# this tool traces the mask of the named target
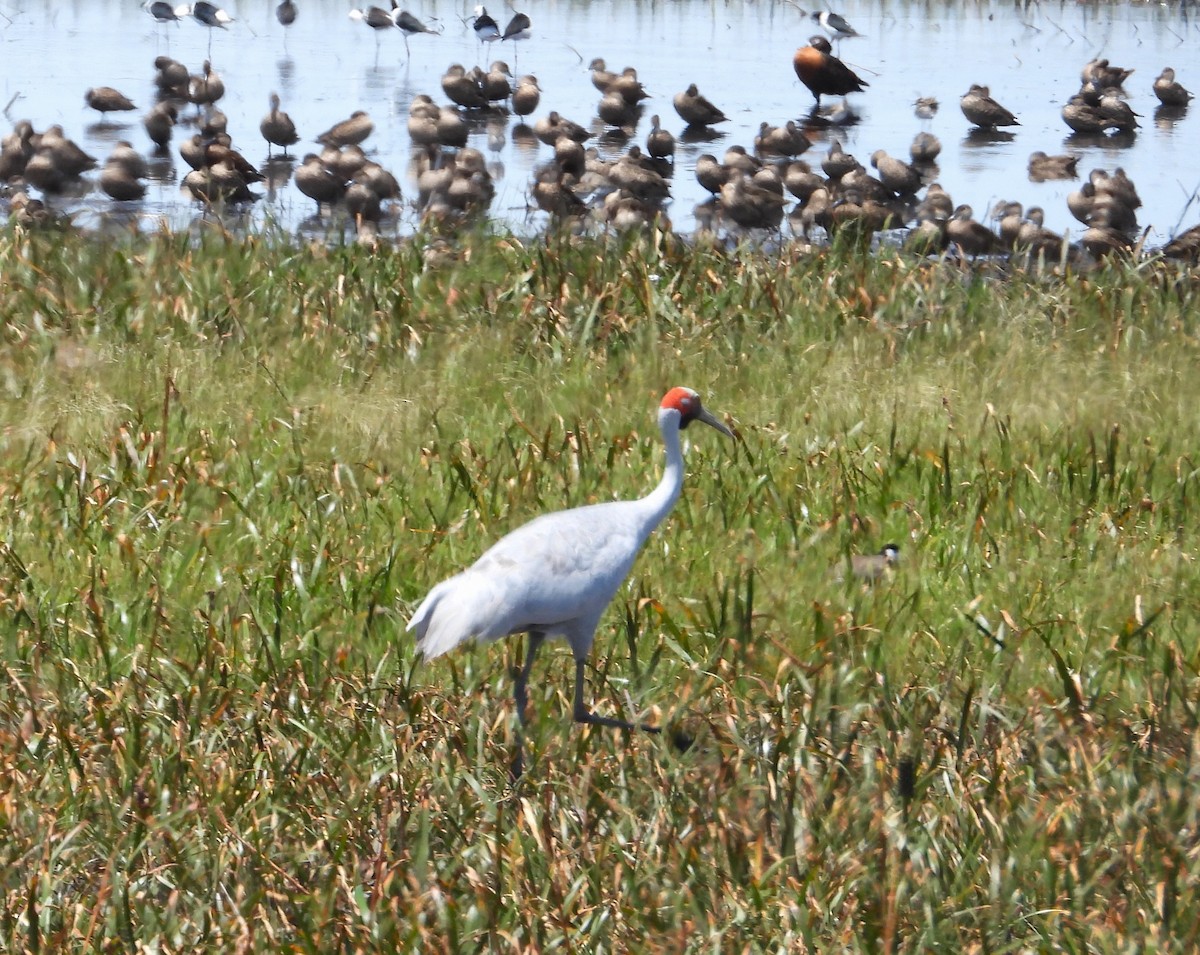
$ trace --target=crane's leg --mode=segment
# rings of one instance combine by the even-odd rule
[[[519,718],[522,724],[526,723],[527,691],[527,684],[536,653],[545,639],[545,635],[537,631],[529,631],[528,636],[528,642],[525,662],[515,681],[514,696]]]
[[[545,634],[532,630],[528,635],[526,658],[524,665],[517,677],[514,688],[514,698],[522,728],[527,721],[526,713],[527,703],[527,683],[536,653],[545,639]],[[523,730],[517,729],[516,750],[510,769],[510,777],[515,783],[523,774],[524,767],[523,746]]]
[[[628,730],[641,729],[648,732],[655,733],[660,733],[662,728],[647,724],[635,724],[615,718],[599,716],[590,712],[583,700],[585,660],[575,659],[574,721],[581,723],[621,728]]]

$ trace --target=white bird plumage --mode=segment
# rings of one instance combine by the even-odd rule
[[[513,692],[520,718],[524,719],[527,682],[535,654],[545,638],[560,637],[569,642],[575,661],[574,717],[575,721],[633,729],[633,723],[593,715],[583,703],[584,668],[602,615],[631,568],[645,540],[669,512],[681,493],[684,469],[679,430],[698,420],[731,437],[733,433],[707,410],[694,390],[677,387],[668,392],[659,406],[658,421],[666,448],[666,463],[660,483],[645,498],[589,505],[540,516],[503,537],[469,568],[435,586],[413,614],[407,629],[416,633],[419,649],[427,660],[438,656],[471,639],[488,641],[523,632],[530,634],[525,663]]]

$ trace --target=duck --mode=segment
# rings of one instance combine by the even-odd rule
[[[1165,106],[1180,107],[1187,106],[1193,95],[1176,80],[1175,70],[1170,67],[1165,67],[1153,84],[1153,90],[1160,103]]]
[[[149,138],[155,145],[160,153],[164,152],[169,145],[178,116],[177,108],[169,102],[160,102],[143,117],[143,126]]]
[[[765,188],[742,173],[735,172],[721,188],[719,195],[719,202],[722,213],[742,228],[759,229],[774,229],[779,227],[786,200],[772,189]]]
[[[650,97],[650,95],[639,80],[636,69],[632,67],[627,67],[613,79],[606,93],[616,93],[630,105],[635,105]]]
[[[1114,87],[1108,87],[1103,92],[1097,108],[1100,117],[1105,121],[1108,128],[1123,132],[1127,132],[1138,128],[1137,120],[1139,116],[1119,94],[1118,90]]]
[[[1068,101],[1061,110],[1061,115],[1064,121],[1073,132],[1085,135],[1101,135],[1108,129],[1109,124],[1096,107],[1088,103],[1086,97],[1079,92],[1070,97]]]
[[[85,94],[85,101],[88,106],[100,113],[102,117],[109,112],[136,110],[136,106],[123,94],[111,87],[103,86],[88,89]]]
[[[1049,180],[1072,179],[1077,177],[1077,171],[1078,157],[1069,154],[1049,155],[1039,149],[1031,154],[1028,161],[1028,177],[1031,182],[1040,182]]]
[[[793,57],[793,65],[796,75],[815,97],[815,108],[819,108],[821,95],[839,96],[865,90],[870,85],[856,74],[839,59],[832,55],[832,47],[824,37],[815,36],[810,38],[807,46],[797,49]]]
[[[907,197],[914,196],[921,186],[921,175],[913,166],[889,155],[885,150],[879,149],[872,154],[871,163],[878,170],[880,180],[886,188],[899,197]]]
[[[537,121],[534,126],[534,132],[538,139],[545,144],[552,146],[559,137],[564,135],[578,142],[584,142],[591,137],[591,133],[581,125],[561,116],[557,111],[552,111],[544,118]]]
[[[965,117],[975,126],[982,129],[993,129],[1003,126],[1021,125],[1016,116],[993,99],[987,86],[972,84],[967,92],[960,100],[960,107]]]
[[[910,157],[913,163],[926,165],[934,163],[941,151],[942,147],[939,138],[931,133],[923,131],[916,134],[909,148]]]
[[[619,128],[635,126],[640,116],[641,107],[635,103],[631,103],[612,89],[601,98],[598,108],[598,116],[606,126]]]
[[[790,158],[804,153],[812,144],[805,134],[792,120],[788,120],[785,125],[774,127],[765,122],[761,123],[759,133],[755,140],[755,147],[761,153],[771,153]]]
[[[508,64],[499,60],[491,63],[488,71],[482,78],[480,87],[486,100],[490,104],[498,102],[505,102],[512,96],[511,73]]]
[[[607,69],[605,60],[601,58],[594,58],[589,65],[592,85],[603,95],[608,92],[613,83],[617,80],[619,75]]]
[[[973,257],[992,253],[999,250],[999,237],[981,223],[973,218],[973,208],[967,204],[960,204],[946,223],[946,236],[949,244],[957,247],[961,255]]]
[[[1170,259],[1190,262],[1194,264],[1200,263],[1200,225],[1191,228],[1176,236],[1165,245],[1161,251],[1163,256]]]
[[[862,168],[861,164],[852,154],[845,152],[841,142],[836,138],[830,140],[829,150],[825,158],[822,162],[822,169],[830,180],[838,181],[853,170]]]
[[[287,158],[287,147],[298,142],[299,138],[294,123],[287,113],[280,109],[280,98],[277,93],[272,92],[269,98],[270,110],[262,119],[259,126],[261,134],[268,144],[268,159],[271,155],[271,146],[277,145],[283,148],[283,156]]]
[[[345,194],[347,187],[345,180],[328,169],[317,154],[309,153],[303,157],[302,163],[296,170],[293,178],[297,189],[304,195],[317,202],[318,208],[338,202]]]
[[[511,99],[512,110],[517,116],[522,117],[530,115],[536,110],[540,100],[540,89],[536,77],[532,75],[524,75],[517,80]]]
[[[656,114],[651,117],[651,130],[648,135],[646,145],[648,155],[655,159],[673,161],[676,145],[675,136],[661,127],[660,116]]]
[[[145,164],[128,143],[119,141],[111,156],[106,160],[99,177],[99,184],[102,191],[111,198],[117,201],[138,201],[146,195],[146,184],[140,180],[145,176]],[[132,153],[140,163],[132,162],[125,153],[125,149]]]
[[[168,56],[160,55],[154,60],[155,74],[154,82],[157,89],[163,94],[177,97],[182,99],[186,98],[190,78],[187,67],[182,63]]]
[[[187,91],[187,99],[196,106],[213,105],[225,95],[225,86],[221,77],[212,68],[210,60],[205,60],[203,66],[201,75],[190,76]]]
[[[1081,72],[1081,82],[1085,84],[1094,83],[1100,88],[1113,87],[1121,87],[1125,81],[1131,76],[1134,70],[1111,66],[1107,58],[1095,58],[1087,63]]]
[[[373,132],[374,126],[367,112],[363,110],[355,110],[350,117],[335,124],[316,138],[316,142],[326,145],[337,147],[362,144]]]
[[[462,65],[456,63],[451,65],[441,79],[441,86],[444,93],[455,105],[470,109],[483,109],[490,105],[480,83],[482,76],[478,77],[472,73],[468,73]]]
[[[674,95],[673,104],[678,114],[688,126],[699,127],[704,127],[727,121],[728,117],[698,91],[697,84],[691,83],[684,92]]]

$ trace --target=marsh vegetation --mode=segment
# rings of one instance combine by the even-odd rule
[[[18,950],[297,951],[1065,951],[1192,950],[1197,938],[1198,475],[1200,326],[1195,273],[1159,261],[1055,275],[862,254],[850,245],[815,253],[727,251],[654,233],[612,242],[477,236],[435,255],[425,237],[371,252],[252,238],[155,236],[120,241],[8,230],[0,236],[0,659],[0,948]],[[682,498],[601,624],[587,679],[596,711],[669,725],[695,741],[682,752],[664,738],[571,725],[571,658],[559,643],[543,650],[531,689],[527,773],[514,786],[507,773],[517,725],[510,698],[521,639],[468,649],[420,666],[403,624],[425,591],[523,520],[548,509],[646,493],[662,462],[653,409],[666,386],[689,384],[738,431],[738,442],[696,441]],[[835,580],[830,568],[892,540],[904,547],[898,573],[875,587]]]

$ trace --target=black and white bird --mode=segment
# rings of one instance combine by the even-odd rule
[[[864,36],[851,26],[845,18],[839,14],[828,11],[814,11],[811,15],[812,19],[835,41],[847,38]]]
[[[208,27],[226,29],[228,24],[235,21],[225,10],[206,0],[198,0],[191,7],[189,11],[191,16],[198,22]]]
[[[396,26],[400,29],[404,37],[406,49],[406,54],[409,54],[408,38],[413,35],[422,34],[436,34],[437,32],[426,25],[406,10],[394,10],[392,15]]]
[[[502,34],[496,21],[487,12],[483,5],[479,5],[474,8],[473,28],[478,40],[482,43],[493,42],[501,38]]]

